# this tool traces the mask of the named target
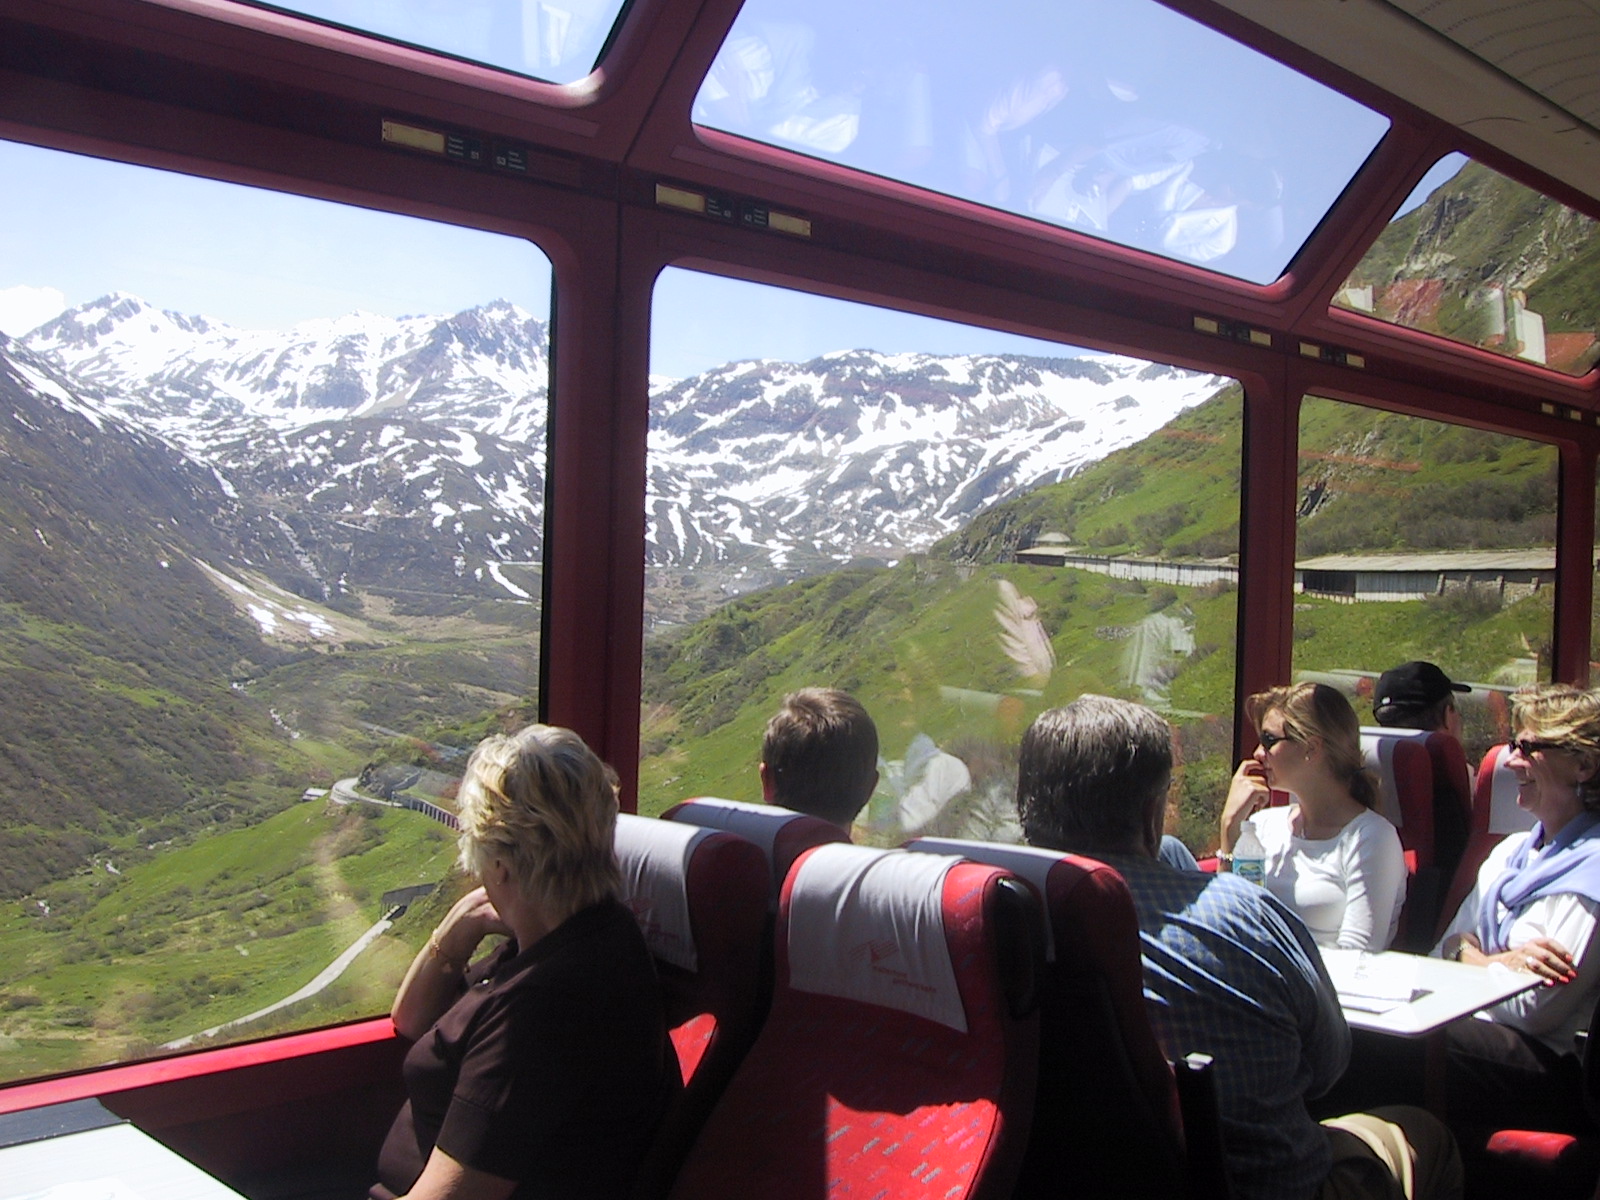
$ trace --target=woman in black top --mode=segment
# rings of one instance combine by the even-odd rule
[[[666,1105],[680,1083],[650,956],[632,916],[616,899],[620,883],[613,847],[616,803],[603,763],[569,730],[535,724],[510,737],[489,737],[472,754],[460,792],[461,865],[482,883],[453,907],[415,959],[399,989],[391,1015],[400,1036],[416,1040],[403,1067],[409,1097],[381,1152],[375,1199],[407,1194],[413,1200],[517,1200],[528,1197],[604,1200],[626,1196]],[[480,941],[494,933],[509,939],[469,968]]]

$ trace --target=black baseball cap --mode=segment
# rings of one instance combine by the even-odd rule
[[[1469,685],[1452,681],[1437,665],[1425,661],[1411,661],[1385,672],[1379,679],[1374,695],[1374,706],[1424,706],[1434,704],[1452,694],[1471,692]]]

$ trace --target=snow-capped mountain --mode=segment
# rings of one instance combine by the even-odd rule
[[[319,600],[370,585],[473,594],[528,594],[502,568],[542,558],[543,455],[547,403],[548,337],[546,325],[503,301],[445,317],[382,318],[364,314],[304,323],[285,331],[238,331],[201,317],[162,312],[129,295],[113,295],[61,314],[17,343],[18,356],[52,369],[70,394],[59,402],[86,405],[166,441],[214,475],[220,507],[252,512],[274,529],[271,544],[293,550],[271,570],[281,584]],[[1150,433],[1221,387],[1223,379],[1113,356],[1052,359],[843,351],[805,363],[744,362],[658,386],[652,398],[648,493],[650,562],[664,566],[731,565],[801,571],[866,553],[891,557],[926,546],[999,498],[1056,479]]]
[[[1221,378],[1109,355],[1072,359],[902,354],[844,351],[805,363],[739,362],[673,385],[653,397],[648,507],[653,561],[669,565],[745,559],[809,565],[820,556],[837,560],[857,554],[896,554],[928,545],[997,499],[1069,476],[1085,464],[1144,437],[1224,385]]]
[[[323,422],[390,414],[488,434],[514,442],[540,444],[544,440],[548,358],[547,325],[503,300],[447,317],[382,318],[363,313],[305,322],[284,331],[241,331],[198,317],[157,310],[136,297],[115,294],[68,311],[30,333],[21,344],[107,391],[108,398],[145,426],[200,452],[253,426],[284,432]]]

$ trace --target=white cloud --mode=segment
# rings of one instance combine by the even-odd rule
[[[66,298],[60,290],[48,287],[41,288],[20,285],[0,290],[0,333],[19,338],[59,314],[67,307]]]

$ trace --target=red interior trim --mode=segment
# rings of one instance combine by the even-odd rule
[[[114,1066],[0,1088],[0,1114],[198,1078],[360,1046],[396,1041],[396,1035],[388,1016],[328,1028],[120,1066]]]

